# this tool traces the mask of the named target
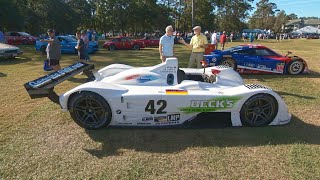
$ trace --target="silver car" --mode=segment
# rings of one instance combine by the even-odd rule
[[[19,55],[23,53],[23,51],[19,48],[18,47],[6,44],[0,43],[0,58],[3,59],[13,58],[18,56]]]

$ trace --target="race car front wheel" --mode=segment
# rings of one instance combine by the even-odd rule
[[[135,50],[139,50],[140,48],[140,46],[136,44],[133,46],[134,51]]]
[[[256,94],[248,99],[244,104],[241,109],[240,114],[240,118],[243,125],[246,125],[254,127],[263,126],[269,125],[274,119],[276,116],[278,112],[278,104],[275,98],[272,96],[268,94]]]
[[[219,64],[219,65],[223,65],[228,66],[234,69],[235,71],[237,68],[237,66],[235,60],[234,60],[230,58],[226,58],[222,59],[220,63]]]
[[[77,92],[76,94],[72,95],[71,99],[69,101],[69,111],[71,116],[78,125],[86,129],[98,129],[109,125],[111,120],[112,114],[111,109],[109,105],[105,100],[104,98],[97,94],[92,92],[85,91],[83,92]]]
[[[110,50],[112,51],[116,49],[115,45],[110,45],[109,47],[109,51]]]
[[[287,70],[288,74],[290,74],[294,75],[303,73],[303,72],[305,68],[304,63],[300,60],[294,60],[290,62],[287,67],[288,68]]]

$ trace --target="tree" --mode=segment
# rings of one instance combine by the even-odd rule
[[[251,2],[252,4],[253,0],[226,0],[224,1],[218,1],[216,2],[217,6],[217,15],[218,17],[216,23],[217,21],[220,30],[235,31],[239,31],[244,28],[246,18],[249,16],[248,11],[252,9]]]
[[[261,0],[255,5],[257,6],[257,10],[254,13],[249,22],[249,27],[253,29],[257,28],[262,29],[272,29],[275,21],[275,17],[274,16],[275,12],[277,9],[277,5],[274,3],[269,2],[269,0]]]
[[[281,11],[277,14],[275,18],[275,22],[273,28],[274,31],[277,32],[282,32],[285,30],[283,29],[286,22],[288,21],[289,17],[286,15],[284,10],[283,10]]]

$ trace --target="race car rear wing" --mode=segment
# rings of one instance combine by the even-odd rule
[[[44,76],[32,81],[25,83],[24,86],[32,99],[38,98],[47,97],[52,101],[58,104],[59,104],[59,97],[54,91],[54,87],[59,84],[75,75],[80,73],[82,72],[87,76],[89,77],[93,75],[92,70],[94,69],[94,65],[92,64],[88,64],[81,62],[79,62],[74,64],[57,71]]]

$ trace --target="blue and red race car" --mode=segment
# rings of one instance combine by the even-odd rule
[[[294,74],[294,75],[308,72],[308,67],[306,61],[301,58],[297,56],[288,56],[291,52],[284,56],[279,54],[272,50],[264,46],[260,45],[253,45],[242,45],[236,46],[226,50],[220,51],[221,50],[216,50],[212,52],[208,55],[204,55],[205,60],[209,66],[226,65],[232,67],[240,73],[245,74]]]

